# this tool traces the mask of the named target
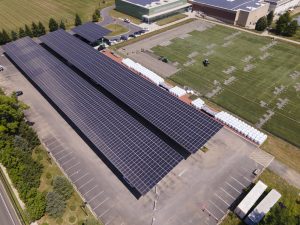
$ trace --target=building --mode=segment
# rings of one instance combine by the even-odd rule
[[[254,209],[247,217],[245,220],[245,223],[249,225],[254,225],[258,224],[261,220],[270,210],[276,203],[281,197],[281,194],[279,193],[274,189],[268,193],[268,194]]]
[[[281,14],[288,10],[292,8],[300,5],[300,0],[264,0],[270,4],[269,11],[274,11],[274,14]]]
[[[183,12],[187,10],[187,8],[191,6],[191,4],[187,3],[187,0],[115,0],[116,10],[137,18],[138,18],[146,22],[149,22],[157,20],[168,16],[177,13]]]
[[[258,19],[268,14],[269,4],[261,0],[202,0],[188,0],[193,6],[193,10],[199,11],[210,17],[213,17],[221,21],[231,24],[251,29],[254,29]]]
[[[256,202],[266,189],[268,187],[263,182],[259,181],[257,183],[246,196],[240,203],[236,208],[234,212],[242,219],[243,219]]]

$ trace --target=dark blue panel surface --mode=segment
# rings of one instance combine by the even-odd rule
[[[216,7],[234,11],[241,9],[245,11],[252,11],[252,9],[260,7],[260,6],[262,2],[261,0],[219,0],[192,0],[195,2],[199,2],[199,3],[208,5]],[[132,0],[134,1],[136,0]]]
[[[184,158],[172,148],[146,128],[130,115],[64,64],[62,63],[42,47],[27,37],[5,45],[3,48],[5,52],[23,71],[32,82],[39,87],[42,91],[72,122],[114,166],[138,192],[142,195],[148,192],[154,186]]]
[[[205,114],[198,111],[150,82],[139,76],[124,66],[118,63],[62,30],[58,30],[41,37],[40,39],[50,48],[56,52],[84,73],[94,82],[109,92],[149,122],[176,142],[188,151],[194,153],[204,145],[215,133],[221,129],[222,125]]]
[[[111,31],[103,27],[92,22],[88,22],[86,23],[78,26],[72,29],[72,31],[82,37],[88,41],[92,43],[93,43],[112,32]]]

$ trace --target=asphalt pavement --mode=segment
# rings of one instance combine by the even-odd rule
[[[1,179],[0,181],[0,225],[21,225],[21,224],[19,220],[15,211],[3,185]]]

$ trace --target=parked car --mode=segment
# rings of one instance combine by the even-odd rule
[[[4,68],[1,64],[0,66],[0,71],[3,71],[4,69]]]
[[[144,33],[145,33],[149,31],[149,28],[144,28],[139,32]]]
[[[23,92],[21,91],[16,91],[15,94],[17,97],[23,95]]]
[[[128,40],[128,37],[124,35],[122,35],[120,39],[123,40]]]
[[[130,20],[126,18],[125,20],[124,18],[124,22],[128,23],[132,22]]]
[[[130,34],[129,37],[134,38],[136,38],[136,35],[134,34]]]

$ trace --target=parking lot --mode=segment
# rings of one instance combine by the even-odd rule
[[[199,151],[183,161],[152,190],[140,199],[136,199],[131,193],[106,165],[59,114],[10,62],[5,56],[0,56],[0,64],[6,68],[0,74],[0,85],[8,93],[17,90],[21,90],[25,93],[19,98],[31,107],[26,112],[26,117],[31,121],[35,122],[34,127],[50,154],[60,166],[97,217],[106,224],[139,225],[151,224],[156,225],[209,224],[217,224],[227,212],[228,209],[236,199],[255,177],[252,173],[257,168],[261,169],[273,159],[268,156],[261,154],[259,149],[247,141],[237,136],[226,128],[221,129],[207,144],[208,152],[204,153]]]

